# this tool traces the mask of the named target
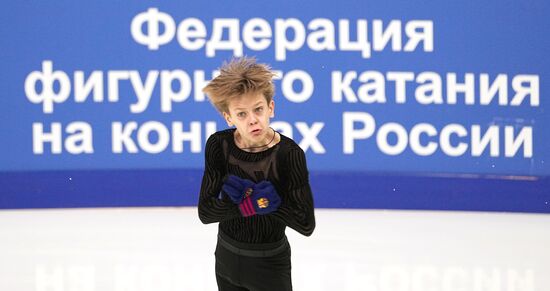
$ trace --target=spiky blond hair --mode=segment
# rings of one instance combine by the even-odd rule
[[[251,94],[260,93],[265,97],[269,104],[274,96],[274,85],[271,79],[276,75],[267,64],[257,64],[255,57],[243,57],[241,58],[234,58],[228,62],[224,62],[221,67],[219,76],[210,81],[208,85],[201,90],[207,95],[214,106],[220,113],[224,112],[228,112],[228,104],[229,100],[251,93]]]

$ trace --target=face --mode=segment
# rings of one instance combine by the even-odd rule
[[[264,144],[267,137],[272,133],[269,127],[270,118],[274,116],[274,102],[273,100],[268,104],[265,97],[260,93],[253,93],[255,94],[244,95],[238,98],[231,99],[228,104],[228,112],[224,112],[223,115],[229,126],[235,126],[237,130],[244,142],[251,146]]]

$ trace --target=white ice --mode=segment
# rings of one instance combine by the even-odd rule
[[[421,211],[346,210],[316,209],[317,227],[312,237],[304,237],[290,229],[286,231],[292,246],[294,291],[348,290],[399,291],[550,291],[550,215],[501,213]],[[0,291],[150,291],[217,290],[214,275],[214,251],[216,240],[217,224],[204,225],[198,220],[196,208],[109,208],[105,209],[21,210],[0,211]]]

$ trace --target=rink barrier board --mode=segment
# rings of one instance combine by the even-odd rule
[[[550,213],[550,177],[530,177],[471,175],[451,175],[423,174],[409,175],[389,173],[310,171],[310,181],[316,208],[385,209],[451,210],[480,211]],[[194,170],[184,169],[164,170],[98,170],[7,172],[0,172],[0,209],[69,208],[105,207],[169,207],[196,206],[203,172],[199,169]]]

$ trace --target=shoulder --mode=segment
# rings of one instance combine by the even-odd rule
[[[214,146],[219,145],[221,141],[232,137],[235,130],[235,129],[230,128],[224,130],[218,131],[212,134],[208,137],[206,145],[209,146]]]
[[[221,157],[223,154],[225,145],[229,144],[223,141],[226,141],[233,136],[234,129],[226,129],[214,133],[209,136],[206,143],[205,148],[205,155],[212,155],[216,157]]]
[[[306,158],[305,154],[303,150],[295,141],[288,137],[281,134],[280,150],[279,161],[281,163],[284,174],[287,177],[295,184],[300,184],[308,179],[308,172]]]
[[[280,133],[279,133],[281,138],[280,143],[281,149],[282,149],[289,152],[292,151],[297,151],[303,153],[304,153],[300,146],[292,139]]]
[[[280,133],[281,138],[280,145],[280,157],[285,164],[293,164],[296,162],[301,162],[301,161],[305,162],[305,154],[302,148],[292,139]]]

